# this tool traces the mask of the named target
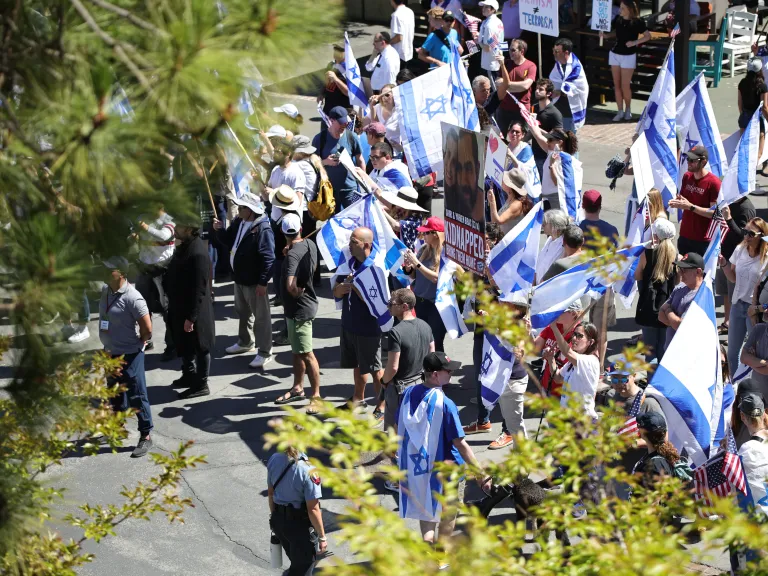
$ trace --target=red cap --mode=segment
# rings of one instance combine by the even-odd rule
[[[417,231],[422,233],[432,231],[444,232],[444,221],[438,217],[432,216],[427,219],[425,225],[418,227]]]
[[[582,200],[582,205],[585,211],[593,212],[601,208],[602,198],[601,194],[597,190],[591,189],[584,192]]]

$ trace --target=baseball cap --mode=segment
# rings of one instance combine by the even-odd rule
[[[689,269],[704,269],[704,262],[702,256],[694,252],[690,252],[681,257],[682,258],[674,263],[678,268]]]
[[[386,136],[386,127],[382,123],[378,122],[372,122],[365,127],[364,130],[365,133],[370,134],[377,136]]]
[[[268,138],[276,137],[287,138],[287,132],[285,128],[279,125],[272,125],[264,135]]]
[[[582,202],[583,209],[589,212],[593,212],[601,208],[602,201],[602,197],[598,190],[593,189],[589,189],[583,193]]]
[[[272,108],[274,112],[283,113],[293,119],[297,119],[299,112],[296,106],[290,103],[286,103],[279,107]]]
[[[425,372],[435,372],[443,370],[449,371],[453,371],[457,370],[461,367],[461,363],[457,361],[453,361],[443,352],[431,352],[425,357],[423,363],[423,368]]]
[[[435,231],[444,232],[444,221],[438,217],[434,216],[429,217],[424,225],[417,228],[417,232],[426,232]]]
[[[449,10],[446,10],[442,15],[441,19],[445,22],[451,23],[455,21],[455,17],[453,13]]]
[[[625,356],[621,355],[618,356],[610,367],[608,375],[626,375],[630,376],[634,374],[634,370],[632,370],[632,366],[627,360]]]
[[[130,268],[130,264],[127,259],[121,256],[114,256],[102,262],[105,267],[110,270],[119,270],[120,272],[127,273]]]
[[[756,73],[761,71],[763,67],[762,61],[758,58],[750,58],[747,64],[747,71]]]
[[[499,9],[499,4],[497,0],[483,0],[478,3],[479,6],[488,6],[498,11]]]
[[[740,411],[748,416],[755,417],[760,417],[765,411],[765,406],[762,397],[756,394],[750,393],[743,396],[739,405]]]
[[[338,121],[346,125],[349,121],[348,113],[346,109],[342,106],[336,106],[329,111],[327,115],[329,119]]]
[[[663,415],[657,412],[646,412],[648,413],[641,414],[637,416],[637,423],[638,427],[650,432],[663,431],[667,431],[667,424]]]
[[[283,216],[281,225],[281,229],[284,234],[293,236],[299,233],[301,229],[301,219],[297,214],[293,213],[288,213]]]
[[[658,238],[660,240],[670,239],[675,237],[676,232],[674,224],[665,218],[657,218],[652,224],[651,228],[653,232]]]
[[[689,160],[697,160],[702,159],[708,162],[708,151],[704,146],[698,145],[692,148],[686,152],[686,155]]]

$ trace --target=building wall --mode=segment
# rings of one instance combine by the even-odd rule
[[[368,23],[375,23],[387,25],[389,24],[392,11],[390,0],[345,0],[345,4],[347,12],[347,20]]]

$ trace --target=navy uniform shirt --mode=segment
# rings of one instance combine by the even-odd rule
[[[307,461],[305,455],[301,455],[299,459],[284,476],[274,491],[273,499],[275,504],[290,505],[297,509],[301,508],[302,504],[309,500],[321,498],[321,482],[318,472]],[[290,462],[290,458],[285,453],[279,452],[271,456],[267,465],[268,476],[267,480],[269,486],[273,486]]]

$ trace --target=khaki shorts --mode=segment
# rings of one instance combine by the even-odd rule
[[[608,298],[607,321],[606,328],[614,327],[617,323],[616,315],[615,298],[613,291],[609,289],[606,294],[597,300],[590,311],[589,317],[590,323],[594,324],[598,331],[601,332],[603,328],[603,318],[605,310],[605,299]]]
[[[287,337],[293,354],[306,354],[313,351],[313,345],[312,341],[313,337],[312,326],[313,320],[297,321],[292,319],[286,318],[287,328]]]

